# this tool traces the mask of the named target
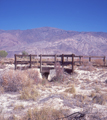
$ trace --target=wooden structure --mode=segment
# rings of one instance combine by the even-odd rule
[[[49,72],[50,69],[54,69],[55,62],[56,64],[57,62],[60,63],[60,64],[65,70],[66,71],[70,73],[70,72],[74,72],[74,59],[75,55],[73,54],[69,55],[71,54],[67,55],[64,54],[60,55],[55,55],[57,54],[53,55],[43,55],[41,54],[37,56],[38,55],[30,55],[32,54],[28,55],[15,55],[17,54],[14,55],[15,59],[15,63],[14,61],[15,67],[15,71],[17,69],[17,65],[20,64],[29,64],[29,68],[32,68],[32,64],[36,63],[40,63],[39,64],[38,68],[40,68],[40,72],[42,73],[47,72]],[[22,58],[23,57],[29,57],[29,61],[27,60],[26,62],[25,60],[23,61],[18,60],[17,58]],[[49,60],[44,60],[44,58],[54,58],[54,60],[48,61]],[[66,67],[66,69],[63,67],[68,65],[71,65],[71,68],[67,69]],[[71,60],[69,61],[64,59],[66,58],[71,58]],[[34,61],[31,59],[34,58],[34,57],[38,60]],[[45,62],[46,66],[44,67],[43,65]],[[50,67],[51,66],[53,67]]]
[[[104,66],[106,66],[106,57],[104,56],[77,56],[73,54],[66,54],[56,55],[58,54],[52,55],[43,55],[41,54],[37,56],[38,55],[15,55],[17,54],[14,55],[15,59],[14,63],[15,65],[15,71],[18,67],[16,66],[19,64],[29,64],[28,68],[29,67],[30,68],[34,67],[32,65],[36,63],[38,64],[39,63],[38,67],[37,65],[36,67],[40,68],[40,72],[43,73],[48,72],[51,70],[49,69],[54,69],[54,67],[55,63],[59,62],[62,67],[63,67],[65,71],[70,72],[68,73],[74,72],[74,65],[82,65],[83,63],[83,59],[88,59],[88,62],[92,62],[92,59],[100,59],[98,58],[102,59],[103,65]],[[22,57],[27,58],[26,62],[25,60],[19,60],[16,58],[24,58]],[[72,66],[70,68],[66,68],[64,67],[68,65]],[[75,58],[79,59],[76,62]],[[49,59],[50,57],[51,61],[45,59]],[[35,61],[33,60],[35,57]],[[43,65],[46,64],[45,66]]]

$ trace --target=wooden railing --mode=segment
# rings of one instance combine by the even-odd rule
[[[73,54],[69,55],[71,54],[66,55],[68,54],[64,55],[66,54],[58,55],[54,54],[56,55],[43,55],[41,54],[37,56],[38,55],[30,55],[32,54],[28,55],[15,55],[17,54],[14,55],[15,59],[15,63],[14,61],[15,67],[15,71],[17,69],[17,65],[20,64],[28,64],[29,62],[29,68],[32,68],[32,64],[35,63],[37,63],[37,61],[32,61],[32,57],[34,57],[38,58],[39,57],[38,63],[39,61],[40,65],[40,72],[42,72],[42,64],[45,63],[48,65],[49,64],[50,64],[54,65],[56,62],[59,62],[61,66],[64,67],[66,65],[67,65],[71,64],[72,68],[71,67],[73,73],[74,71],[74,59],[75,55]],[[17,57],[21,57],[19,58],[25,57],[29,57],[30,58],[29,61],[21,61],[17,60]],[[48,61],[44,61],[43,58],[51,58],[54,57],[54,60]],[[71,59],[71,61],[68,61],[69,56]],[[65,56],[67,59],[67,61],[64,60]],[[57,61],[57,57],[58,59],[61,58],[59,59],[61,60]]]
[[[62,67],[63,67],[70,64],[71,66],[71,71],[74,72],[74,65],[76,65],[76,63],[79,63],[80,66],[83,62],[83,59],[88,59],[88,62],[92,62],[92,59],[102,59],[104,67],[106,62],[106,57],[104,56],[80,56],[72,54],[66,54],[56,55],[58,54],[52,55],[41,55],[43,54],[37,55],[30,55],[32,54],[28,55],[15,55],[17,54],[14,55],[15,59],[15,63],[14,61],[15,66],[15,70],[17,69],[17,65],[20,64],[29,64],[29,68],[32,68],[32,64],[37,63],[39,63],[40,72],[42,73],[44,71],[42,70],[43,66],[41,66],[45,63],[48,65],[53,65],[57,62],[59,62]],[[21,59],[21,61],[16,58],[24,58],[22,57],[29,58],[29,61],[27,58],[27,61],[23,60],[23,62]],[[47,60],[44,60],[44,58],[51,58],[51,61]],[[34,56],[36,58],[35,60],[37,61],[33,61]],[[78,61],[74,60],[75,57],[76,59],[77,57]],[[65,59],[66,57],[66,61]]]

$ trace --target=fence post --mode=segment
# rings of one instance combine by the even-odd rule
[[[64,54],[62,54],[61,63],[62,61],[62,66],[63,68],[64,60]]]
[[[57,60],[57,55],[55,53],[55,65]]]
[[[68,58],[67,56],[67,60],[68,62]]]
[[[14,55],[15,59],[14,63],[15,65],[15,71],[17,68],[17,63],[16,54]]]
[[[74,56],[76,55],[73,54],[71,55],[72,59],[72,72],[74,72]]]
[[[42,54],[40,54],[40,73],[42,73]]]
[[[104,65],[105,67],[105,61],[106,63],[105,55],[103,59]]]
[[[81,56],[79,56],[79,61],[81,66]]]
[[[31,54],[29,55],[30,59],[30,66],[29,66],[31,69]]]
[[[89,62],[91,62],[91,57],[89,57]]]

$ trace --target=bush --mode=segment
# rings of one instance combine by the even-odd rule
[[[93,97],[93,102],[99,104],[104,105],[107,101],[107,95],[103,95],[105,94],[101,95],[97,95]]]
[[[53,81],[60,81],[60,82],[64,81],[64,69],[62,68],[61,67],[60,63],[57,62],[55,65],[55,69],[56,75],[52,80]]]
[[[57,120],[58,118],[65,117],[67,113],[66,112],[68,111],[64,110],[58,110],[51,108],[48,107],[48,108],[45,107],[39,110],[36,108],[32,110],[30,108],[24,118],[21,120]]]
[[[2,75],[0,79],[0,83],[4,89],[5,92],[10,91],[14,92],[22,90],[24,87],[30,87],[34,85],[35,84],[40,83],[40,80],[38,75],[38,71],[34,70],[21,71],[17,70],[16,71],[12,70],[10,70],[6,72],[2,74]]]
[[[22,55],[27,55],[29,54],[25,51],[22,51]]]
[[[2,50],[0,52],[0,57],[6,57],[8,54],[6,51]]]
[[[73,84],[71,87],[65,90],[65,92],[72,93],[70,94],[75,94],[76,92],[75,86]]]
[[[20,92],[21,96],[20,94],[20,99],[23,100],[36,100],[36,99],[39,95],[39,94],[36,88],[34,87],[24,87]]]
[[[21,71],[15,71],[11,70],[3,74],[2,75],[2,86],[3,86],[5,91],[8,92],[6,91],[11,91],[15,92],[21,90],[19,89],[23,89],[21,88],[26,84],[27,80],[27,79],[26,75],[21,73]]]

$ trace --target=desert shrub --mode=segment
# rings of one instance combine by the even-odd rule
[[[28,81],[26,74],[22,74],[24,73],[20,71],[16,71],[10,70],[8,71],[3,74],[2,75],[2,86],[3,86],[5,91],[14,91],[15,92],[21,90],[19,89],[23,89],[21,88],[26,85]]]
[[[92,97],[96,96],[96,93],[95,92],[91,92],[90,97],[94,98]]]
[[[85,102],[83,101],[86,100],[87,96],[85,95],[77,94],[79,95],[74,95],[74,97],[77,101],[81,102]]]
[[[23,119],[21,120],[57,120],[58,118],[65,117],[66,113],[67,114],[66,110],[58,110],[51,108],[48,107],[48,108],[45,107],[39,110],[36,108],[31,110],[30,108],[27,113]]]
[[[93,102],[99,104],[104,105],[107,101],[107,95],[101,94],[103,95],[97,95],[93,97]]]
[[[2,58],[7,56],[8,54],[6,51],[2,50],[0,50],[0,57]]]
[[[15,92],[23,89],[23,87],[27,87],[32,86],[37,83],[41,81],[38,80],[40,80],[38,74],[38,72],[34,70],[25,71],[21,71],[15,70],[17,71],[11,70],[8,71],[2,74],[1,79],[1,83],[5,91],[11,91]]]
[[[39,93],[37,89],[35,88],[37,87],[24,87],[20,92],[20,99],[23,100],[23,99],[26,100],[31,100],[29,99],[33,100],[37,100],[36,99],[39,95]]]
[[[95,59],[94,62],[96,65],[103,65],[104,64],[103,60],[99,59]]]
[[[24,72],[27,74],[28,78],[33,80],[36,84],[40,83],[42,81],[39,77],[39,74],[37,70],[35,70],[31,69]]]
[[[80,70],[84,70],[91,71],[95,70],[95,69],[92,64],[91,62],[83,62],[83,65],[79,67]]]
[[[22,55],[27,55],[29,54],[25,51],[22,51]]]
[[[21,89],[22,89],[22,87],[26,84],[27,80],[27,78],[25,74],[21,74],[23,73],[20,71],[16,71],[10,70],[8,71],[3,74],[2,75],[2,86],[3,86],[5,91],[14,91],[15,92]]]
[[[14,110],[19,110],[24,109],[24,108],[23,104],[18,104],[14,106]]]
[[[73,84],[71,87],[65,90],[65,92],[72,93],[70,94],[75,94],[76,92],[75,86]]]
[[[57,62],[55,65],[55,69],[56,75],[52,80],[53,81],[60,81],[60,82],[64,81],[64,69],[62,68],[61,67],[60,63]]]
[[[0,94],[4,93],[4,89],[1,85],[0,88]]]

